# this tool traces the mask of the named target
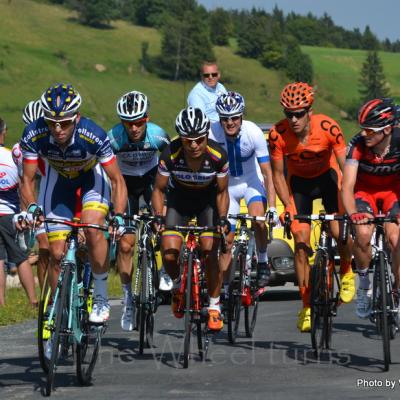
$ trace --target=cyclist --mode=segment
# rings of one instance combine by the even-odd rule
[[[131,215],[138,214],[140,196],[144,197],[145,202],[149,205],[158,163],[158,155],[169,143],[169,138],[166,132],[159,126],[149,121],[149,102],[147,96],[137,91],[132,91],[123,95],[117,102],[117,113],[121,121],[108,132],[112,148],[117,157],[118,163],[128,189],[128,202],[126,212]],[[135,320],[132,293],[132,278],[133,266],[132,262],[135,240],[135,234],[124,234],[119,243],[119,250],[117,258],[117,263],[124,295],[124,306],[121,321],[121,327],[125,330],[133,330]]]
[[[228,227],[228,222],[226,217],[229,205],[228,182],[228,165],[226,152],[215,142],[208,138],[210,123],[208,118],[200,109],[189,107],[180,111],[176,119],[176,129],[179,135],[161,154],[152,199],[155,215],[163,215],[164,198],[168,185],[169,189],[167,196],[167,208],[165,226],[186,225],[192,217],[197,217],[197,223],[201,226],[212,226]],[[214,330],[220,330],[223,326],[219,301],[222,277],[217,266],[218,260],[219,233],[205,232],[200,235],[200,245],[205,258],[208,293],[210,297],[208,328]],[[163,263],[167,272],[173,280],[172,299],[172,309],[175,317],[182,318],[184,314],[178,311],[180,279],[178,261],[183,238],[179,232],[164,230],[162,234],[162,247]]]
[[[244,197],[250,216],[264,216],[268,197],[269,210],[273,213],[276,224],[278,220],[275,204],[276,195],[273,184],[268,148],[263,133],[260,128],[251,121],[243,120],[243,115],[245,108],[245,103],[243,98],[239,93],[231,91],[218,97],[216,107],[219,117],[219,121],[212,124],[210,137],[219,143],[228,152],[229,166],[229,195],[230,199],[229,214],[235,214],[240,212],[240,202]],[[266,285],[271,272],[268,264],[267,249],[267,230],[265,222],[258,222],[254,224],[256,242],[258,254],[258,265],[257,272],[258,284],[261,288]],[[220,268],[224,272],[229,269],[232,258],[231,250],[234,238],[236,221],[230,218],[231,229],[226,238],[228,253],[220,255]],[[229,282],[225,284],[225,293],[227,293]]]
[[[313,114],[312,106],[314,99],[314,89],[306,83],[296,82],[287,84],[281,93],[280,102],[284,109],[285,118],[272,127],[269,136],[269,142],[275,188],[285,208],[285,212],[289,212],[292,219],[294,214],[312,214],[312,201],[317,198],[322,198],[326,213],[336,213],[342,210],[341,198],[339,194],[345,157],[346,148],[342,131],[336,121],[323,114]],[[309,331],[311,326],[310,309],[309,270],[309,257],[312,253],[310,246],[310,224],[294,220],[291,225],[295,246],[295,265],[299,288],[303,303],[303,308],[300,312],[297,325],[300,331],[304,332]],[[337,240],[340,256],[341,272],[341,282],[340,297],[343,303],[347,303],[351,301],[355,293],[354,273],[351,268],[350,237],[348,243],[344,246]],[[333,237],[337,239],[339,234],[339,224],[334,220],[330,225]],[[285,163],[286,161],[287,175],[285,179]]]
[[[400,185],[398,172],[400,165],[399,157],[400,153],[400,128],[395,126],[397,122],[396,118],[395,105],[391,99],[378,99],[369,100],[359,109],[358,120],[362,132],[352,138],[348,147],[343,180],[343,200],[345,208],[355,226],[355,238],[353,248],[353,252],[359,278],[359,286],[357,291],[356,314],[361,318],[367,318],[371,310],[371,286],[368,270],[372,256],[371,239],[374,229],[374,225],[366,225],[369,217],[373,217],[378,212],[377,201],[382,200],[382,212],[391,216],[400,215]],[[385,223],[385,229],[389,246],[392,252],[392,267],[395,278],[394,290],[398,293],[400,281],[400,252],[399,229],[396,223]]]
[[[41,97],[41,103],[44,115],[25,128],[20,142],[24,159],[24,167],[21,193],[25,201],[30,204],[27,211],[33,211],[37,208],[34,190],[35,175],[39,156],[46,164],[44,192],[38,196],[43,199],[43,212],[46,217],[64,218],[69,219],[74,216],[77,189],[81,188],[82,204],[81,221],[102,224],[108,211],[110,196],[110,184],[106,177],[110,180],[113,190],[113,199],[116,215],[115,219],[119,224],[119,234],[123,233],[124,225],[121,213],[125,210],[127,198],[126,186],[113,153],[106,133],[92,121],[80,115],[81,96],[71,85],[59,83],[48,88]],[[93,307],[89,318],[92,322],[101,323],[109,319],[109,307],[107,299],[108,253],[106,240],[103,234],[96,230],[88,229],[85,232],[94,279]],[[63,225],[46,225],[50,246],[50,266],[49,275],[51,287],[55,289],[57,282],[60,262],[65,246],[65,241],[68,231]]]
[[[38,242],[38,250],[39,256],[37,266],[37,272],[40,288],[43,287],[44,278],[48,263],[49,257],[49,246],[47,236],[44,227],[40,227],[36,232],[36,238]],[[28,102],[23,111],[22,119],[26,126],[44,115],[42,109],[40,100]],[[19,142],[12,147],[12,154],[14,161],[18,167],[19,176],[22,177],[23,167],[23,160],[22,153]],[[38,162],[38,169],[39,173],[36,177],[41,177],[44,175],[45,169],[43,160],[39,159]],[[39,199],[40,206],[43,202]],[[40,182],[45,182],[41,178]]]

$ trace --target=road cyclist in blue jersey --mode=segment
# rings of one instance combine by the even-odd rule
[[[168,134],[159,126],[149,121],[149,101],[146,95],[138,91],[130,91],[122,96],[117,103],[117,113],[120,119],[120,123],[116,124],[108,133],[113,151],[116,155],[118,163],[127,186],[128,194],[128,202],[126,211],[128,215],[138,214],[141,195],[149,206],[158,164],[159,154],[170,142]],[[136,234],[127,233],[120,239],[117,263],[124,295],[124,305],[121,320],[121,329],[129,331],[133,330],[135,322],[135,314],[134,300],[132,296],[132,281],[133,265],[132,261]],[[170,277],[165,275],[171,282]]]
[[[236,214],[240,212],[240,199],[245,199],[249,214],[253,216],[265,216],[267,203],[272,216],[275,224],[279,221],[275,206],[276,195],[272,179],[272,174],[268,149],[262,130],[253,122],[243,119],[245,104],[243,96],[236,92],[231,91],[218,97],[216,104],[216,109],[219,115],[219,122],[212,123],[210,137],[221,145],[228,152],[229,168],[229,192],[230,202],[228,214]],[[267,228],[264,222],[254,222],[258,264],[257,269],[257,280],[260,287],[265,286],[271,273],[267,255]],[[220,255],[220,267],[227,277],[230,274],[225,272],[229,270],[232,258],[231,250],[234,238],[236,221],[231,219],[231,230],[226,239],[228,252]],[[230,282],[225,281],[223,290],[227,291]]]
[[[23,154],[23,170],[21,194],[28,207],[28,214],[33,213],[38,209],[35,191],[35,177],[39,158],[45,161],[45,184],[41,185],[42,211],[44,216],[51,218],[72,219],[74,215],[77,189],[81,188],[82,207],[81,220],[83,222],[103,225],[109,208],[112,187],[112,196],[115,212],[115,221],[119,224],[118,235],[122,235],[124,231],[124,222],[122,216],[126,206],[127,198],[126,186],[105,131],[91,120],[82,116],[79,111],[82,102],[80,94],[69,84],[58,83],[46,89],[41,98],[41,104],[44,115],[25,127],[20,143]],[[105,323],[109,318],[109,309],[107,290],[108,264],[108,248],[105,236],[97,230],[86,229],[85,234],[94,280],[93,307],[88,320],[94,323]],[[64,225],[45,224],[50,246],[49,280],[54,293],[57,283],[61,261],[65,248],[65,241],[69,231]]]

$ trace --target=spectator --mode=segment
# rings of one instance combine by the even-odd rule
[[[35,293],[34,280],[32,269],[27,256],[19,247],[15,241],[16,232],[13,220],[14,215],[20,211],[18,188],[18,169],[13,160],[12,155],[10,150],[4,147],[4,140],[7,129],[5,121],[0,118],[0,156],[2,161],[0,165],[0,267],[0,306],[5,304],[5,285],[4,260],[8,254],[8,261],[16,264],[18,268],[18,273],[21,283],[25,290],[30,302],[34,306],[38,305]]]
[[[226,89],[219,81],[220,77],[220,73],[216,62],[210,62],[206,61],[201,65],[200,72],[201,81],[196,84],[188,95],[187,101],[189,106],[196,108],[200,108],[207,116],[211,122],[219,121],[219,117],[216,111],[215,106],[218,97],[222,94],[228,93]]]

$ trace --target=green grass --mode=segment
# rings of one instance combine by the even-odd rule
[[[76,22],[76,13],[62,7],[25,0],[14,1],[0,0],[0,13],[2,20],[0,27],[0,89],[1,97],[0,116],[8,122],[9,136],[6,141],[8,145],[18,140],[23,128],[21,112],[27,102],[40,96],[44,89],[58,81],[70,82],[81,92],[83,99],[82,113],[96,121],[107,130],[118,121],[115,112],[115,103],[122,94],[134,89],[146,92],[151,102],[151,119],[173,134],[176,114],[186,105],[186,97],[195,82],[176,82],[163,80],[140,69],[141,42],[149,42],[149,54],[154,55],[160,52],[161,35],[154,29],[130,25],[122,21],[113,22],[112,29],[96,29],[82,26]],[[222,82],[230,89],[237,90],[245,96],[247,118],[256,122],[275,122],[282,117],[279,101],[279,93],[288,80],[283,73],[263,68],[258,61],[239,57],[234,52],[236,41],[232,39],[230,47],[218,47],[214,48],[222,73]],[[315,111],[325,113],[338,120],[348,137],[356,132],[356,124],[343,119],[340,112],[344,104],[358,96],[358,76],[366,52],[328,48],[303,47],[304,51],[312,57],[318,94],[315,104]],[[382,53],[381,57],[393,94],[400,98],[400,54]],[[94,64],[104,64],[106,72],[97,72]]]

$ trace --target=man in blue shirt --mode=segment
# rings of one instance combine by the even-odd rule
[[[201,81],[196,84],[188,95],[187,101],[189,106],[196,108],[200,108],[207,116],[211,122],[219,121],[219,117],[216,111],[215,106],[216,101],[219,96],[227,92],[226,88],[220,82],[219,84],[220,74],[216,62],[204,62],[200,69]]]

